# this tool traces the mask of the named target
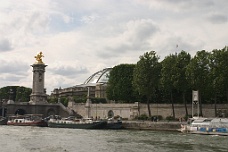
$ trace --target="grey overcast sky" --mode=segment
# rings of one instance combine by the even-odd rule
[[[34,57],[38,52],[42,51],[44,55],[43,62],[47,64],[45,76],[45,85],[48,95],[55,88],[63,88],[81,84],[91,75],[101,69],[114,66],[123,63],[137,63],[139,56],[146,52],[154,50],[161,59],[170,54],[184,50],[194,56],[197,51],[204,50],[211,51],[214,49],[222,49],[227,45],[228,39],[228,0],[41,0],[37,1],[33,0],[1,0],[0,7],[0,87],[16,85],[21,86],[32,87],[32,65],[35,61]]]

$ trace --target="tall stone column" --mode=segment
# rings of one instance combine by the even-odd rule
[[[44,57],[41,51],[35,58],[36,58],[37,62],[30,66],[34,67],[33,68],[33,79],[32,94],[30,96],[30,103],[36,104],[43,103],[47,103],[47,96],[46,91],[44,87],[45,77],[45,67],[48,65],[45,65],[42,61],[42,57]]]

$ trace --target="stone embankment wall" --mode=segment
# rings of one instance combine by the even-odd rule
[[[67,107],[73,110],[84,117],[91,117],[95,118],[96,117],[103,118],[107,118],[111,112],[115,116],[119,115],[120,116],[123,118],[132,119],[139,114],[139,109],[138,103],[132,104],[92,104],[89,106],[85,106],[87,105],[83,103],[79,103],[69,102]]]
[[[148,114],[147,104],[136,103],[128,104],[114,104],[116,103],[110,104],[92,104],[89,106],[87,106],[83,103],[79,103],[69,102],[68,107],[84,117],[88,117],[88,116],[104,118],[108,116],[111,112],[115,116],[119,115],[123,118],[130,120],[134,118],[143,114],[149,115]],[[151,104],[150,107],[152,116],[159,115],[161,115],[164,119],[168,116],[172,116],[172,105],[170,104]],[[206,105],[202,105],[203,109],[203,116],[206,117],[215,117],[215,112],[214,105],[212,104],[204,104]],[[185,117],[185,108],[183,104],[175,104],[174,106],[176,119],[177,118],[181,118]],[[228,113],[228,104],[218,104],[217,107],[217,113],[219,113],[224,116]],[[187,107],[189,116],[190,115],[192,114],[192,104],[188,104]],[[193,109],[193,114],[197,114],[197,109],[196,104]]]
[[[126,129],[132,129],[147,130],[151,130],[168,131],[178,131],[180,129],[181,125],[181,124],[185,124],[187,122],[172,122],[160,121],[156,122],[148,121],[123,121],[123,127]]]

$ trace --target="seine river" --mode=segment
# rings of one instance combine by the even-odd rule
[[[0,126],[0,152],[180,152],[184,151],[191,152],[228,152],[228,137],[224,136],[215,136],[184,134],[177,132],[167,132],[131,130],[87,130],[73,129],[51,128],[30,127],[8,126]]]

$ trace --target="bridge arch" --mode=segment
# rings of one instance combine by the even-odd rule
[[[54,115],[56,115],[56,111],[52,108],[51,108],[47,110],[47,116]]]
[[[108,111],[108,116],[109,118],[114,117],[114,112],[111,110]]]
[[[1,116],[5,117],[7,114],[7,108],[3,108],[5,107],[1,108],[0,109],[0,116]]]
[[[26,110],[22,109],[17,109],[14,114],[17,115],[22,115],[27,114]]]

